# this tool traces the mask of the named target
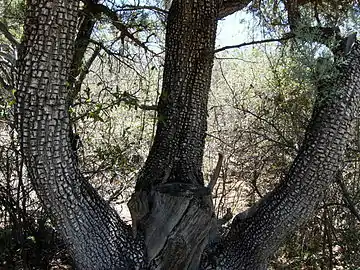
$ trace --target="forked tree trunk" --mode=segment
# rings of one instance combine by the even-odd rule
[[[341,74],[329,91],[330,98],[317,110],[308,128],[304,143],[286,179],[272,192],[246,213],[240,214],[234,219],[229,234],[210,243],[215,224],[213,207],[209,190],[204,185],[201,171],[206,125],[207,100],[210,84],[218,9],[216,0],[174,0],[168,16],[163,88],[159,108],[158,127],[154,144],[144,167],[138,179],[135,192],[129,204],[133,219],[132,230],[123,223],[113,209],[104,201],[84,178],[78,168],[71,147],[69,135],[68,94],[67,83],[71,70],[78,10],[78,0],[30,0],[20,55],[17,89],[16,122],[21,141],[21,147],[32,183],[41,201],[67,244],[78,269],[265,269],[269,259],[288,235],[293,232],[311,216],[342,162],[351,122],[359,97],[360,47],[358,41],[345,57],[347,61],[339,67]]]

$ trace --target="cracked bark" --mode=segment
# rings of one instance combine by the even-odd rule
[[[210,86],[216,30],[217,7],[215,0],[188,1],[184,0],[178,0],[173,2],[169,12],[166,33],[166,50],[163,87],[158,108],[159,118],[155,140],[145,165],[137,181],[136,190],[129,204],[133,220],[134,230],[144,234],[146,248],[151,269],[196,269],[200,259],[201,252],[207,243],[208,235],[213,221],[213,207],[209,189],[205,188],[202,173],[203,151],[205,142],[207,103]]]
[[[94,189],[84,178],[76,166],[68,135],[69,127],[67,80],[69,76],[74,50],[74,45],[78,8],[78,1],[73,0],[55,1],[33,0],[28,2],[28,11],[18,67],[18,77],[16,97],[16,125],[21,141],[21,148],[28,170],[31,181],[42,203],[48,211],[69,248],[76,265],[80,269],[134,269],[142,260],[142,246],[132,238],[129,228],[122,222],[116,213],[97,193]]]
[[[340,60],[339,75],[328,84],[327,98],[320,101],[321,105],[314,109],[314,113],[307,130],[303,145],[286,178],[275,190],[268,194],[249,210],[236,216],[232,224],[230,232],[226,236],[210,253],[214,253],[212,266],[204,262],[204,269],[243,269],[266,269],[268,261],[288,235],[292,233],[309,219],[322,199],[324,190],[334,181],[337,173],[343,162],[346,145],[348,141],[351,124],[359,99],[360,79],[359,75],[360,61],[360,43],[356,41],[350,53]]]
[[[330,96],[315,110],[302,147],[286,179],[273,191],[247,212],[239,214],[233,221],[230,232],[223,238],[213,237],[210,233],[216,225],[209,188],[204,187],[201,169],[206,127],[207,102],[212,68],[216,28],[216,20],[219,16],[215,0],[175,0],[169,12],[166,40],[166,54],[162,95],[158,106],[159,118],[155,141],[145,165],[138,179],[135,192],[129,204],[133,219],[133,231],[140,239],[134,238],[130,228],[123,223],[113,209],[104,201],[84,178],[78,168],[69,137],[68,93],[67,81],[72,71],[71,66],[74,55],[74,45],[78,8],[77,0],[30,0],[28,4],[28,11],[18,66],[16,124],[21,142],[21,147],[31,180],[39,197],[66,242],[78,269],[266,269],[267,262],[287,236],[310,217],[322,197],[322,193],[333,179],[341,165],[352,119],[359,97],[360,44],[356,41],[352,49],[346,42],[345,61],[339,68],[340,75],[329,89]]]

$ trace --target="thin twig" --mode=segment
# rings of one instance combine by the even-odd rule
[[[355,206],[343,182],[343,178],[342,173],[343,172],[339,171],[336,177],[336,181],[340,187],[342,192],[343,197],[347,207],[350,211],[356,218],[360,223],[360,215]]]
[[[168,14],[168,11],[164,9],[154,6],[150,6],[144,5],[146,6],[127,5],[125,5],[121,7],[121,10],[125,11],[136,10],[143,9],[155,11],[166,14]]]
[[[5,36],[8,41],[10,41],[13,46],[18,47],[19,43],[15,38],[9,31],[7,27],[4,23],[0,22],[0,32]]]
[[[141,41],[136,37],[135,38],[134,33],[131,33],[128,26],[121,22],[121,19],[115,11],[106,6],[102,4],[96,4],[89,0],[84,0],[84,1],[88,6],[90,11],[94,14],[103,14],[107,16],[112,22],[113,26],[118,29],[121,33],[122,37],[127,37],[137,45],[142,48],[147,52],[155,53],[151,50]]]
[[[208,188],[210,189],[211,193],[213,189],[216,184],[218,178],[220,174],[220,172],[222,165],[224,157],[225,156],[221,153],[218,153],[218,159],[217,164],[211,177],[210,182],[209,181]]]
[[[295,37],[294,35],[285,35],[285,36],[281,38],[277,38],[267,39],[255,41],[242,43],[237,45],[225,46],[215,50],[215,53],[217,53],[225,50],[238,48],[251,45],[266,43],[273,42],[279,42],[283,41],[288,40]]]

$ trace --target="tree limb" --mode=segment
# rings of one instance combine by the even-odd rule
[[[157,105],[150,105],[144,104],[140,104],[136,106],[143,110],[156,111],[157,111],[158,107],[157,109]]]
[[[222,164],[224,157],[222,153],[218,153],[218,159],[217,164],[212,175],[211,176],[210,183],[209,181],[208,187],[210,190],[211,192],[216,184],[217,180],[219,176],[222,165]]]
[[[281,38],[274,38],[261,40],[249,42],[247,42],[235,45],[226,46],[216,49],[215,52],[216,53],[226,50],[230,49],[239,48],[246,46],[258,44],[273,42],[279,42],[283,41],[288,40],[295,37],[295,35],[293,34],[288,34]]]
[[[15,38],[9,31],[7,26],[2,22],[0,22],[0,31],[5,37],[13,46],[18,47],[19,43]]]
[[[345,201],[346,206],[355,217],[360,223],[360,215],[354,204],[348,191],[346,188],[345,184],[343,182],[343,178],[342,173],[343,172],[339,171],[336,177],[336,181],[339,186],[341,189],[344,201]]]
[[[335,27],[300,27],[302,28],[297,28],[296,32],[290,32],[285,34],[280,38],[274,38],[266,39],[255,41],[247,42],[235,45],[226,46],[219,48],[214,51],[216,53],[230,49],[240,48],[246,46],[265,43],[274,42],[280,42],[288,40],[293,38],[297,38],[308,41],[318,42],[325,45],[334,51],[342,50],[342,45],[349,47],[348,44],[340,44],[334,47],[331,43],[333,41],[344,41],[340,34],[339,28]]]
[[[109,18],[112,22],[113,26],[117,28],[121,33],[121,35],[128,38],[132,41],[137,45],[142,48],[147,52],[152,52],[148,47],[131,33],[129,31],[127,26],[121,22],[119,17],[117,13],[106,6],[102,4],[98,4],[94,3],[90,0],[84,0],[84,2],[88,5],[89,9],[94,15],[99,14],[103,14]]]
[[[287,11],[288,17],[288,23],[290,27],[291,31],[294,31],[299,24],[301,16],[300,13],[299,9],[299,5],[298,0],[288,0],[284,2]]]
[[[225,17],[243,9],[252,1],[250,0],[227,0],[223,1],[221,5],[220,5],[218,17],[216,18],[220,19],[225,18]]]
[[[28,1],[28,10],[24,26],[24,35],[18,68],[18,78],[14,119],[20,141],[20,150],[26,165],[29,177],[36,192],[68,248],[77,269],[144,269],[143,265],[144,258],[142,241],[133,238],[129,227],[120,218],[116,212],[99,194],[83,175],[73,154],[69,131],[71,127],[69,116],[68,91],[68,81],[74,51],[73,44],[76,37],[76,30],[75,26],[78,20],[78,0],[63,1],[49,0],[46,8],[35,1]],[[51,131],[40,138],[33,135],[39,134],[40,129]],[[44,20],[33,20],[37,17],[47,18]],[[43,70],[42,75],[37,75],[39,70]],[[62,20],[57,20],[61,16]]]
[[[145,10],[150,10],[166,14],[168,14],[168,11],[164,9],[154,6],[146,6],[148,5],[143,6],[131,5],[125,5],[121,7],[121,10],[129,11],[130,10],[142,10],[147,9]]]
[[[128,68],[134,71],[139,77],[144,78],[143,74],[142,74],[138,71],[132,66],[128,63],[127,63],[121,58],[125,58],[122,54],[118,53],[112,51],[108,48],[101,42],[94,40],[91,39],[90,42],[95,45],[99,46],[106,54],[113,57],[118,61],[124,65]],[[120,56],[122,57],[119,57]]]
[[[341,75],[337,77],[329,90],[332,94],[332,98],[327,100],[318,113],[314,114],[308,126],[302,146],[287,175],[272,192],[267,194],[254,206],[250,210],[235,217],[230,230],[222,244],[220,255],[223,264],[232,267],[243,268],[251,265],[253,257],[259,258],[260,264],[264,270],[269,259],[289,234],[293,233],[299,226],[304,224],[312,215],[323,197],[324,192],[333,181],[344,160],[344,153],[347,143],[350,138],[351,123],[360,99],[359,87],[360,82],[354,78],[358,77],[360,62],[360,43],[356,41],[351,50],[345,57],[343,63],[339,68]],[[233,257],[242,258],[241,263],[231,261]]]
[[[101,47],[97,46],[94,51],[90,57],[83,66],[82,68],[78,68],[81,70],[78,78],[75,83],[74,88],[72,92],[73,98],[80,92],[82,84],[85,78],[89,71],[92,64],[101,51]]]
[[[83,79],[76,81],[77,76],[81,73],[81,68],[87,48],[90,42],[90,38],[95,24],[95,20],[91,14],[89,8],[86,6],[83,10],[83,20],[81,24],[75,40],[75,53],[72,61],[69,78],[68,80],[71,91],[69,96],[69,102],[72,103],[74,99],[80,90]],[[93,1],[88,1],[91,2]]]

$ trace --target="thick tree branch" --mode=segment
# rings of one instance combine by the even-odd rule
[[[133,223],[138,231],[143,231],[145,236],[145,244],[150,264],[157,263],[156,269],[197,269],[202,251],[209,239],[210,230],[215,222],[210,190],[204,186],[203,177],[201,170],[205,140],[208,93],[209,95],[217,21],[217,0],[177,0],[172,3],[167,20],[164,71],[161,95],[158,106],[158,124],[153,144],[145,164],[137,180],[135,191],[128,205],[132,216]]]
[[[90,12],[89,8],[86,6],[83,10],[82,14],[83,16],[83,20],[80,26],[75,42],[75,51],[70,70],[70,74],[68,80],[70,92],[69,103],[70,101],[70,105],[80,90],[83,79],[79,85],[76,80],[77,76],[81,73],[84,57],[87,49],[90,42],[90,39],[95,23],[93,16]]]
[[[69,90],[67,85],[74,52],[74,41],[76,37],[76,25],[78,18],[78,0],[43,0],[39,1],[29,1],[22,42],[22,47],[18,63],[18,81],[16,87],[15,121],[20,140],[20,149],[26,164],[29,177],[34,188],[44,207],[47,211],[69,249],[77,269],[143,269],[142,241],[138,241],[132,237],[130,228],[122,221],[118,215],[90,184],[81,172],[73,154],[69,133],[70,126],[68,94]]]
[[[359,100],[360,82],[359,78],[360,56],[360,43],[356,41],[350,52],[345,57],[338,68],[341,69],[340,75],[332,79],[328,92],[330,98],[326,99],[317,113],[314,113],[306,132],[303,144],[285,180],[272,192],[268,194],[249,210],[236,216],[232,224],[231,229],[220,249],[222,250],[220,255],[225,265],[230,265],[234,268],[265,269],[268,260],[288,235],[309,219],[322,199],[324,191],[334,179],[344,159],[344,152],[350,136],[350,128]],[[233,257],[242,258],[241,262],[232,260]],[[258,258],[257,265],[253,265],[253,258]]]
[[[250,3],[251,3],[251,0],[224,0],[220,6],[219,9],[219,13],[217,18],[220,19],[225,18],[225,17],[243,9]]]
[[[285,6],[287,11],[288,17],[288,22],[291,30],[294,31],[296,28],[300,21],[300,16],[299,5],[298,0],[286,0],[285,2]]]

